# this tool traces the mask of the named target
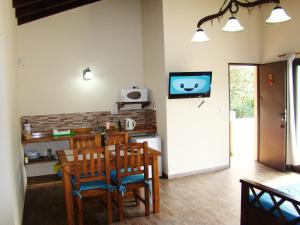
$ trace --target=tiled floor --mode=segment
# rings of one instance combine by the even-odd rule
[[[260,164],[245,160],[235,159],[232,161],[231,168],[223,171],[170,180],[161,180],[161,212],[158,214],[152,214],[147,218],[143,216],[143,204],[140,208],[134,207],[127,207],[125,216],[128,218],[122,223],[117,222],[116,212],[114,218],[115,224],[138,225],[239,225],[240,211],[240,187],[239,178],[246,178],[261,182],[267,182],[272,185],[278,185],[278,183],[289,182],[290,179],[295,180],[295,177],[300,178],[298,174],[288,173],[284,174],[273,170]],[[51,187],[27,190],[23,225],[66,225],[66,221],[63,188],[59,185]],[[105,213],[102,213],[102,207],[98,202],[90,201],[85,206],[85,225],[97,225],[105,223]]]

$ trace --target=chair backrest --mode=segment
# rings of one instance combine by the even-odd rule
[[[132,143],[121,145],[117,145],[116,148],[116,162],[117,178],[117,182],[120,183],[122,178],[122,177],[140,174],[144,174],[144,180],[148,180],[149,176],[148,165],[149,167],[148,154],[148,145],[147,141],[142,143]]]
[[[85,135],[75,136],[71,138],[70,143],[70,149],[76,149],[89,147],[93,147],[95,146],[99,147],[101,146],[100,142],[101,143],[100,137],[98,135],[94,135],[90,134],[91,135]]]
[[[106,144],[107,145],[114,145],[127,144],[129,139],[128,133],[126,132],[124,133],[112,133],[107,135]]]
[[[74,161],[74,165],[76,181],[76,188],[79,189],[82,182],[95,181],[103,180],[106,181],[106,184],[110,184],[110,165],[109,152],[108,147],[102,148],[104,147],[87,147],[89,148],[73,149]]]

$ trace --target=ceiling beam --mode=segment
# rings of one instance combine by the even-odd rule
[[[17,18],[19,18],[25,16],[26,16],[44,11],[50,10],[50,9],[62,6],[68,4],[78,1],[79,0],[44,0],[42,1],[36,2],[36,3],[24,6],[21,6],[16,8],[16,12],[15,14]]]
[[[36,3],[44,1],[42,0],[13,0],[13,6],[14,8],[19,7],[20,7]]]
[[[26,9],[21,9],[16,8],[16,15],[18,19],[18,25],[19,25],[33,21],[39,19],[55,14],[68,10],[88,4],[96,2],[102,0],[49,0],[43,0],[35,3],[40,7],[38,7],[31,5],[30,8]],[[28,1],[30,0],[25,0]],[[59,2],[60,4],[57,3]]]

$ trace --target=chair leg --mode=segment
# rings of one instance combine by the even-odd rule
[[[145,216],[149,216],[150,212],[150,196],[149,187],[147,186],[146,185],[144,189],[145,191]]]
[[[80,197],[76,197],[77,201],[78,213],[78,219],[79,225],[83,225],[83,210],[82,201]]]
[[[140,196],[140,189],[137,189],[133,190],[135,198],[136,204],[136,206],[140,206],[140,199],[136,196]]]
[[[117,206],[118,202],[118,191],[115,191],[111,193],[112,203],[112,209],[118,209],[118,204]]]
[[[119,220],[122,221],[124,220],[124,210],[123,201],[123,197],[121,193],[119,191],[118,193],[118,208]]]
[[[107,191],[107,218],[108,224],[111,224],[112,222],[112,196],[111,192]]]

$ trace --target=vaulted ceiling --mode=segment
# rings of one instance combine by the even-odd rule
[[[19,25],[33,21],[42,18],[58,13],[71,9],[78,7],[95,2],[100,1],[102,0],[13,0],[13,7],[15,8],[17,20]]]

